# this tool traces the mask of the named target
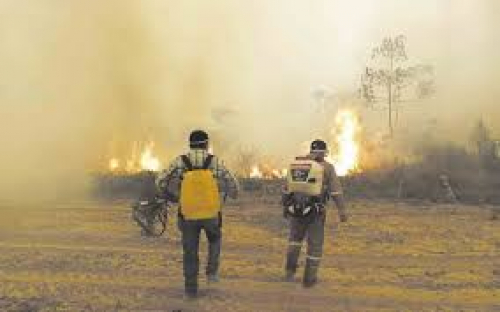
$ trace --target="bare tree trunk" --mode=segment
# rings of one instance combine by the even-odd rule
[[[389,127],[390,137],[392,138],[394,133],[392,117],[393,110],[392,87],[393,72],[394,62],[394,57],[393,52],[391,52],[390,59],[390,68],[388,80],[388,100],[389,120]]]
[[[393,137],[393,132],[392,114],[393,110],[392,105],[392,87],[391,83],[389,83],[388,90],[388,106],[389,116],[388,114],[389,129],[390,137]]]

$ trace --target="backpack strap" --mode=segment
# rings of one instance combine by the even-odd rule
[[[209,154],[208,155],[203,164],[202,169],[209,169],[209,168],[211,164],[213,159],[213,155]]]
[[[189,171],[193,170],[193,166],[191,162],[191,161],[187,155],[181,155],[181,159],[184,164],[186,167],[186,171]]]

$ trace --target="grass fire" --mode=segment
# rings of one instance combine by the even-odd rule
[[[359,169],[359,152],[360,148],[358,139],[361,131],[357,116],[351,110],[342,110],[335,116],[335,126],[332,130],[332,134],[335,138],[333,145],[337,147],[330,160],[335,166],[338,175],[343,176],[358,169]]]
[[[144,145],[143,149],[138,152],[136,147],[141,145],[136,143],[132,146],[134,146],[132,154],[128,159],[112,157],[109,162],[108,170],[115,173],[121,172],[124,173],[134,173],[142,171],[151,171],[158,172],[161,168],[161,164],[159,158],[154,155],[154,142],[149,142],[148,144]]]

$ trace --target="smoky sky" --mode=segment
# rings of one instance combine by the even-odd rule
[[[184,149],[187,134],[194,128],[208,129],[218,141],[218,149],[233,151],[235,146],[255,146],[264,153],[281,157],[295,152],[300,144],[316,135],[314,129],[321,115],[313,93],[323,86],[335,94],[355,94],[359,86],[359,78],[370,56],[370,50],[386,36],[406,35],[409,56],[412,62],[431,64],[435,69],[437,93],[430,99],[417,103],[410,103],[402,112],[402,126],[417,132],[428,120],[438,120],[440,138],[464,143],[469,129],[477,119],[483,117],[496,136],[500,137],[498,125],[500,92],[497,83],[500,79],[500,6],[496,0],[469,1],[463,0],[392,0],[234,1],[227,0],[209,1],[196,0],[176,1],[133,0],[82,1],[43,0],[0,0],[0,185],[1,195],[20,194],[31,190],[33,194],[55,197],[69,190],[78,190],[87,183],[85,177],[111,155],[127,153],[133,141],[155,140],[157,147],[167,159]],[[383,113],[366,110],[354,99],[348,98],[334,105],[355,105],[367,121],[365,131],[384,131],[385,117]]]

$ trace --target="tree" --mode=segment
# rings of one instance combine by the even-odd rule
[[[388,37],[383,40],[381,44],[372,50],[372,62],[371,66],[367,66],[364,73],[361,78],[361,97],[374,109],[380,108],[388,110],[388,121],[389,133],[392,138],[394,132],[394,127],[398,121],[400,104],[407,102],[423,99],[434,93],[433,67],[428,65],[408,65],[408,59],[406,51],[406,38],[401,35],[393,38]]]

